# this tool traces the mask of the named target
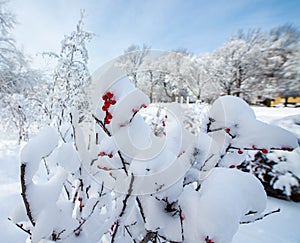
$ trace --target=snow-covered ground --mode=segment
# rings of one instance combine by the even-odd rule
[[[268,210],[271,211],[280,208],[281,212],[269,216],[264,219],[248,225],[241,225],[239,231],[234,238],[233,243],[258,243],[262,242],[267,243],[300,243],[300,203],[296,203],[284,201],[272,198],[268,198]],[[8,220],[17,204],[21,203],[19,183],[19,154],[20,146],[16,142],[5,137],[0,137],[0,221],[1,237],[0,242],[12,243],[17,242],[25,242],[26,234],[21,231]],[[289,116],[300,115],[300,108],[276,108],[254,107],[254,110],[259,120],[276,124],[280,124],[285,120],[282,118]],[[298,134],[299,131],[293,131]]]

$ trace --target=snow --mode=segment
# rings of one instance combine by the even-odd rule
[[[203,242],[207,236],[215,242],[219,242],[226,243],[231,241],[233,235],[237,232],[240,222],[244,221],[243,216],[249,212],[257,212],[258,216],[263,212],[266,206],[266,195],[262,185],[256,177],[251,174],[242,172],[236,169],[220,168],[213,168],[210,172],[202,184],[199,192],[195,191],[192,185],[186,186],[179,200],[183,213],[186,219],[183,223],[183,228],[185,232],[186,242]]]
[[[288,202],[272,198],[268,198],[267,205],[267,212],[280,208],[281,212],[269,216],[264,219],[251,224],[239,226],[239,230],[233,239],[233,243],[243,242],[248,243],[256,243],[260,242],[269,243],[274,242],[278,243],[295,242],[300,242],[299,228],[300,220],[300,203]],[[0,226],[2,230],[1,241],[6,242],[25,242],[27,235],[19,229],[11,222],[6,218],[14,216],[12,210],[17,206],[17,202],[21,202],[19,182],[19,155],[20,147],[15,142],[3,137],[0,142],[0,200],[1,206],[0,219]],[[299,115],[299,110],[291,108],[268,108],[254,107],[254,109],[257,119],[273,123],[284,121],[284,116],[292,116]],[[55,137],[49,129],[46,133],[49,133],[53,147],[57,146]],[[73,151],[71,147],[66,147],[63,144],[62,151]],[[64,165],[69,172],[75,169],[69,164]],[[23,158],[31,158],[30,155],[23,154]],[[156,205],[150,205],[150,212]],[[42,154],[49,152],[44,150],[39,152]],[[235,169],[227,169],[234,173]],[[209,207],[209,205],[204,205],[198,207]],[[261,201],[251,200],[254,203]],[[16,216],[21,216],[16,211]],[[60,172],[64,174],[62,167]],[[263,205],[253,205],[258,206],[262,208]],[[35,167],[32,172],[37,171]],[[76,156],[72,158],[76,161]],[[179,223],[174,221],[175,225]],[[74,163],[76,168],[77,162]],[[290,129],[294,131],[294,127]],[[255,195],[252,199],[256,199]],[[57,176],[61,179],[63,177]],[[41,142],[40,146],[43,147]],[[295,163],[293,166],[297,166]],[[158,207],[156,210],[160,210]],[[71,152],[66,153],[72,154]]]
[[[240,225],[239,231],[237,233],[234,237],[232,243],[262,243],[260,242],[269,243],[299,243],[300,241],[299,227],[300,223],[300,203],[295,203],[269,197],[268,202],[267,211],[271,211],[279,208],[282,210],[278,213],[276,213],[267,217],[262,220],[249,224],[244,225]]]

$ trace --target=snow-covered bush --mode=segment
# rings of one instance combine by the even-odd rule
[[[300,159],[300,149],[298,148],[292,151],[290,148],[283,148],[283,150],[278,151],[277,149],[266,154],[259,152],[252,152],[246,160],[240,167],[240,169],[252,173],[257,176],[264,186],[267,194],[279,198],[296,201],[300,201],[300,167],[299,163]],[[300,122],[300,115],[293,116],[283,118],[272,122],[277,125],[283,127],[292,132],[298,137],[298,144],[300,140],[299,128]]]
[[[18,227],[28,234],[28,242],[192,242],[228,243],[237,231],[240,223],[248,223],[263,218],[266,205],[266,195],[261,183],[254,175],[240,171],[235,168],[243,162],[248,150],[258,150],[264,152],[273,148],[286,148],[293,149],[297,147],[297,138],[283,129],[257,121],[251,108],[241,99],[229,96],[220,97],[211,107],[203,122],[198,135],[193,135],[184,129],[183,120],[184,113],[177,104],[170,104],[160,110],[157,117],[158,126],[149,124],[140,114],[149,104],[149,98],[134,86],[113,64],[109,63],[95,74],[90,89],[91,104],[95,112],[91,115],[96,123],[92,126],[86,123],[81,123],[78,115],[70,113],[70,124],[64,124],[58,128],[48,126],[35,138],[28,142],[21,152],[21,181],[23,204],[15,210],[12,220]]]
[[[264,154],[260,152],[253,154],[243,163],[239,167],[241,170],[252,173],[260,180],[264,187],[268,195],[283,199],[296,201],[300,201],[300,189],[299,164],[298,166],[300,155],[300,151],[298,147],[293,153],[282,151],[272,151],[268,154]]]

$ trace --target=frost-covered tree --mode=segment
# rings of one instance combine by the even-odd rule
[[[138,79],[140,65],[141,66],[143,64],[148,54],[150,47],[145,44],[143,44],[141,48],[139,45],[134,44],[130,46],[124,51],[124,55],[121,56],[116,64],[119,67],[126,72],[127,76],[131,79],[136,86],[140,87],[139,84],[139,77]]]
[[[29,75],[28,64],[22,52],[16,48],[15,39],[11,36],[11,32],[16,24],[15,16],[6,8],[6,2],[1,0],[0,5],[0,80],[1,78],[0,87],[0,92],[2,97],[5,94],[24,93],[29,90],[33,86],[34,81],[30,80]]]
[[[190,55],[185,57],[182,73],[185,78],[185,85],[186,85],[191,96],[193,96],[198,100],[199,100],[204,97],[208,94],[207,89],[209,90],[209,85],[210,87],[213,80],[211,76],[209,74],[209,68],[211,64],[211,60],[209,56],[210,55],[203,55],[199,57],[192,55]],[[211,91],[213,94],[212,90]]]
[[[260,51],[259,47],[254,44],[241,39],[234,39],[224,44],[221,48],[220,48],[214,52],[213,57],[213,62],[210,70],[211,74],[214,78],[216,84],[219,88],[222,94],[233,95],[247,99],[249,98],[256,86],[254,85],[258,83],[255,77],[256,68],[260,62],[263,58]]]
[[[88,105],[84,89],[89,82],[90,74],[87,66],[88,60],[88,51],[86,46],[87,42],[91,40],[93,34],[84,30],[83,27],[83,13],[76,27],[75,31],[65,37],[61,43],[61,49],[59,54],[49,53],[51,55],[57,57],[57,65],[54,72],[53,84],[51,84],[49,96],[46,103],[50,112],[50,120],[57,119],[59,123],[70,118],[70,114],[74,108],[82,115],[88,110]]]
[[[242,163],[248,150],[257,150],[264,153],[272,149],[293,149],[298,146],[296,137],[287,131],[278,127],[265,124],[257,120],[251,108],[242,100],[236,97],[224,96],[215,101],[210,110],[204,117],[198,137],[188,133],[183,127],[181,106],[174,104],[162,107],[155,117],[157,127],[147,123],[148,119],[143,119],[140,113],[149,109],[149,98],[132,84],[112,63],[108,63],[94,78],[90,89],[94,111],[91,115],[95,121],[94,125],[78,123],[78,117],[73,117],[70,124],[65,124],[64,131],[49,126],[26,145],[21,153],[21,185],[26,214],[22,213],[23,206],[16,210],[11,220],[27,234],[29,242],[162,242],[182,242],[223,243],[230,242],[240,223],[248,223],[264,218],[266,205],[266,195],[260,182],[253,175],[239,171],[235,167]]]
[[[41,77],[39,72],[30,68],[28,61],[20,50],[16,46],[15,40],[12,36],[11,33],[16,23],[15,17],[6,7],[7,1],[0,1],[0,92],[1,124],[5,130],[13,131],[17,130],[19,135],[18,138],[19,141],[26,139],[28,136],[28,130],[29,126],[33,121],[30,116],[31,110],[27,105],[29,103],[29,97],[33,92],[33,88]],[[10,132],[12,135],[14,132]]]
[[[299,96],[299,66],[300,62],[299,58],[300,46],[300,32],[292,26],[288,25],[284,25],[273,29],[269,33],[269,49],[268,47],[269,54],[268,63],[267,67],[269,72],[267,72],[270,78],[271,84],[275,94],[280,95],[287,98],[290,96]]]
[[[187,80],[182,70],[186,70],[187,66],[192,63],[188,63],[190,55],[185,49],[181,49],[173,51],[164,53],[163,55],[156,60],[156,64],[162,75],[160,81],[160,85],[163,89],[165,97],[166,95],[171,101],[175,101],[175,98],[180,96],[187,97],[188,95],[188,89]]]
[[[273,29],[268,32],[263,32],[259,29],[249,30],[246,32],[240,31],[221,47],[212,53],[212,65],[210,65],[210,74],[222,93],[238,96],[251,100],[256,96],[269,96],[273,97],[279,95],[286,97],[291,96],[297,96],[299,74],[299,31],[289,25],[285,25]]]

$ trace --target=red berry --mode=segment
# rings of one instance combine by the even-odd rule
[[[103,112],[104,111],[107,111],[108,109],[109,108],[104,105],[102,107]]]
[[[109,119],[105,119],[105,124],[110,124],[110,120]]]
[[[18,225],[22,228],[23,226],[23,224]]]
[[[165,121],[162,121],[162,126],[165,127],[166,126]]]
[[[257,146],[256,145],[252,145],[252,149],[257,149]]]
[[[165,115],[165,119],[169,118],[167,117],[169,116]]]
[[[78,197],[78,201],[82,202],[81,201],[83,200],[82,197]]]
[[[114,95],[112,94],[114,93],[108,92],[107,91],[106,96],[111,99]]]
[[[111,120],[113,116],[112,115],[109,111],[108,113],[107,111],[106,118],[110,120],[110,118]]]
[[[112,172],[110,172],[109,175],[112,176]]]
[[[229,128],[225,128],[225,132],[228,133],[229,133],[231,129]]]
[[[105,102],[108,98],[106,95],[103,95],[102,98]]]
[[[134,113],[138,112],[138,110],[133,108],[132,111]]]
[[[116,100],[111,100],[110,103],[111,105],[115,105],[116,104]]]
[[[208,243],[214,243],[214,241],[207,236],[205,239],[205,242]]]
[[[85,206],[81,204],[79,205],[80,209],[81,209]]]
[[[267,154],[268,152],[268,150],[264,148],[261,150],[263,154]]]
[[[243,154],[243,151],[242,150],[238,150],[238,154]]]
[[[104,104],[105,107],[109,108],[110,106],[110,102],[109,101],[105,101]]]
[[[180,217],[182,222],[183,221],[185,220],[185,217],[182,213]]]
[[[99,153],[99,156],[105,156],[106,154],[106,153],[102,151],[102,152]]]
[[[147,108],[147,105],[145,104],[142,105],[143,108]]]
[[[236,168],[236,165],[233,164],[228,167],[230,168]]]
[[[111,153],[107,156],[110,158],[114,157],[113,156],[113,154]]]

